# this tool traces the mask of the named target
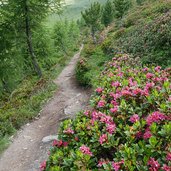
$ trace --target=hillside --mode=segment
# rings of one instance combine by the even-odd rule
[[[27,0],[18,1],[13,0],[0,2],[0,30],[2,34],[0,38],[0,121],[0,171],[26,171],[30,170],[53,171],[145,171],[171,171],[171,40],[171,0],[98,0],[65,0],[65,4],[62,0],[53,1]],[[64,11],[60,16],[56,14],[61,12],[61,6]]]
[[[99,3],[104,4],[106,0],[90,0],[92,1],[88,0],[66,0],[65,3],[62,15],[60,17],[56,14],[52,14],[52,15],[48,17],[48,23],[51,25],[53,25],[55,22],[60,20],[61,19],[75,20],[75,21],[79,19],[80,19],[81,15],[81,11],[82,11],[86,9],[90,6],[91,3],[99,1],[97,2],[101,2]]]

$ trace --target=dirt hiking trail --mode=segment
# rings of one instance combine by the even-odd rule
[[[58,78],[53,81],[59,86],[59,88],[52,98],[43,108],[40,115],[39,119],[36,120],[29,124],[27,124],[18,132],[13,141],[13,142],[5,152],[1,155],[0,160],[0,171],[38,171],[41,162],[47,159],[49,149],[52,143],[48,137],[53,139],[51,135],[57,134],[57,129],[60,124],[61,120],[65,119],[68,117],[74,117],[75,113],[87,107],[88,100],[90,96],[90,92],[81,88],[77,86],[76,81],[74,77],[74,70],[77,62],[80,56],[80,53],[84,45],[82,45],[79,52],[73,57],[68,65],[64,69],[58,77]],[[45,142],[42,141],[43,137],[45,140]]]

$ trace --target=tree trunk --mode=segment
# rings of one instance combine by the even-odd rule
[[[93,40],[94,44],[97,44],[97,42],[95,34],[95,30],[96,29],[92,28],[92,32],[91,33]]]
[[[32,38],[30,24],[29,17],[28,13],[29,15],[29,9],[27,4],[27,0],[25,2],[25,23],[26,35],[28,48],[29,54],[30,52],[31,59],[34,69],[39,77],[42,77],[42,73],[37,61],[36,58],[33,47],[32,42]]]

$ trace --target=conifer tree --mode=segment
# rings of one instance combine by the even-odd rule
[[[105,3],[102,15],[102,23],[107,27],[113,20],[114,14],[114,10],[112,2],[109,0],[107,0],[106,5]]]
[[[96,3],[91,4],[91,7],[83,12],[81,12],[82,16],[85,21],[86,25],[91,28],[91,33],[94,43],[96,43],[96,35],[95,35],[97,30],[98,30],[100,24],[101,16],[101,6],[99,2],[94,2]]]
[[[122,18],[125,13],[127,12],[131,5],[131,0],[114,0],[115,12],[115,16],[118,18]]]

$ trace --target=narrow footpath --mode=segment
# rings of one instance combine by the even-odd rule
[[[53,81],[59,86],[59,88],[52,98],[43,108],[40,114],[40,118],[30,123],[26,124],[17,134],[14,139],[13,142],[5,152],[0,157],[0,171],[38,171],[41,162],[47,159],[49,149],[52,143],[52,140],[55,138],[54,135],[57,134],[57,129],[59,126],[61,121],[65,119],[74,117],[75,113],[81,110],[86,108],[88,104],[88,100],[90,96],[90,92],[81,88],[77,86],[76,81],[74,75],[74,70],[77,62],[80,56],[80,53],[83,47],[83,45],[77,54],[73,57],[68,65],[64,69],[58,77],[58,78]]]

